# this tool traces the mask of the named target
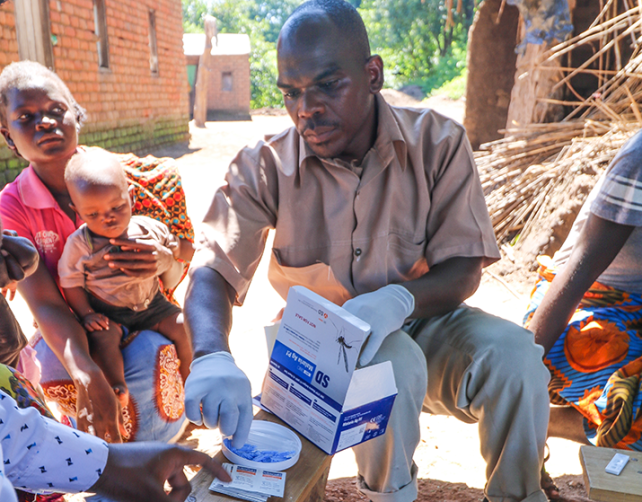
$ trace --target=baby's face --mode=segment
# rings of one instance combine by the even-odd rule
[[[76,211],[92,232],[97,235],[109,238],[118,238],[124,233],[128,226],[132,214],[130,197],[126,188],[115,185],[93,185],[80,190],[75,187],[70,187],[70,194]]]

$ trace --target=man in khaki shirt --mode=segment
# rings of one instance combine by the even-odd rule
[[[482,453],[488,465],[486,495],[490,501],[546,501],[539,479],[548,419],[548,373],[530,331],[461,304],[478,288],[482,268],[500,258],[468,141],[462,126],[429,110],[390,108],[379,94],[383,84],[383,61],[371,55],[364,25],[355,9],[341,0],[313,0],[300,6],[283,26],[278,43],[278,84],[295,127],[256,147],[243,149],[231,164],[226,185],[218,190],[207,214],[194,261],[185,310],[187,326],[194,340],[195,360],[185,388],[187,418],[234,435],[233,445],[244,444],[252,417],[249,382],[230,355],[227,339],[231,326],[231,306],[242,304],[263,251],[268,231],[276,229],[269,273],[270,282],[284,298],[291,285],[304,285],[368,322],[373,328],[358,361],[361,366],[388,360],[392,361],[398,392],[386,434],[353,448],[359,468],[359,488],[371,501],[411,501],[417,499],[417,469],[411,458],[420,439],[419,412],[453,415],[466,422],[479,422]]]

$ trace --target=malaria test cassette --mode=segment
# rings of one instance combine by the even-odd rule
[[[329,455],[384,434],[397,392],[392,366],[389,361],[356,370],[357,361],[362,347],[370,331],[370,326],[345,310],[302,286],[293,286],[289,291],[286,305],[271,355],[268,371],[263,385],[261,404]]]

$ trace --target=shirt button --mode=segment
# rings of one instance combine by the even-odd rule
[[[149,300],[145,300],[144,304],[146,308],[148,305],[149,307],[150,302]]]
[[[361,248],[357,248],[354,253],[356,257],[357,256],[359,256],[363,253],[362,252]]]
[[[134,311],[138,311],[138,306],[134,306],[133,309]]]

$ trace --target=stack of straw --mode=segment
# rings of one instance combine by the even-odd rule
[[[522,238],[555,209],[549,205],[556,194],[565,193],[575,177],[580,174],[599,176],[625,142],[642,127],[642,57],[642,7],[637,6],[618,14],[616,1],[609,0],[591,26],[582,34],[553,47],[543,54],[537,64],[538,69],[545,69],[551,61],[558,60],[580,45],[590,44],[595,53],[577,68],[565,67],[554,67],[564,73],[557,86],[563,85],[578,99],[567,101],[545,100],[549,102],[569,106],[572,110],[561,123],[533,124],[506,130],[504,138],[481,146],[481,150],[475,154],[485,195],[498,241],[503,242],[519,234]],[[595,75],[598,80],[598,90],[587,99],[581,98],[571,85],[571,78],[581,72]],[[623,61],[622,52],[632,53],[628,60]]]

